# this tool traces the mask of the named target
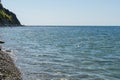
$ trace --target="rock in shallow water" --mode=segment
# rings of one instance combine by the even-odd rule
[[[5,43],[4,41],[0,40],[0,44]]]
[[[9,55],[9,54],[6,53],[2,51],[0,51],[0,80],[22,80],[20,71],[19,70],[15,65],[13,60],[12,59]]]

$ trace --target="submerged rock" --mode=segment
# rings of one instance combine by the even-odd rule
[[[9,54],[6,53],[2,51],[0,51],[0,80],[22,80],[20,71],[19,70],[15,65],[13,60],[12,59],[9,55]]]

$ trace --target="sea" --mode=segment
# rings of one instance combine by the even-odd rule
[[[3,48],[10,52],[14,60],[16,65],[20,70],[21,71],[23,80],[120,80],[120,27],[118,26],[30,26],[24,27],[20,26],[22,27],[1,27],[0,30],[0,39],[4,40],[6,44],[0,44],[4,47]]]

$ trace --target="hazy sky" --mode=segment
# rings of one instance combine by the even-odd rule
[[[20,20],[22,24],[29,25],[120,25],[120,0],[3,0],[2,2],[5,7],[17,14],[17,16]]]

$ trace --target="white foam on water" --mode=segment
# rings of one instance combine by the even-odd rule
[[[2,50],[3,51],[8,54],[9,54],[12,59],[16,62],[17,58],[16,56],[16,52],[15,51],[5,47],[3,47]]]

